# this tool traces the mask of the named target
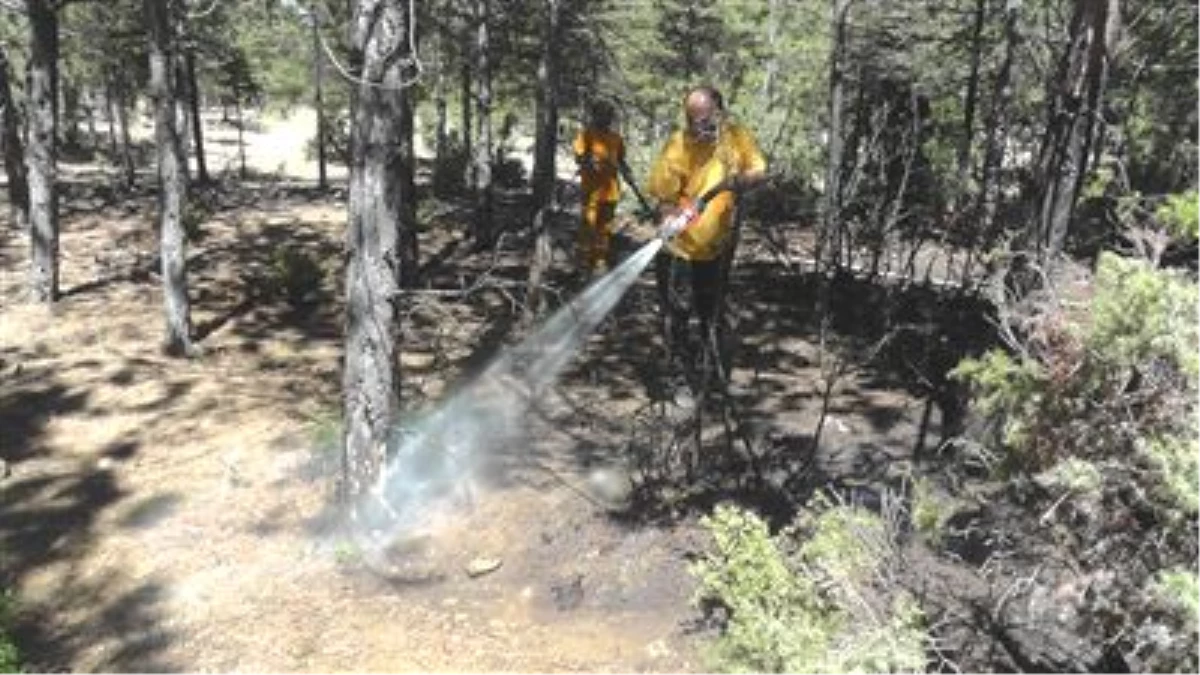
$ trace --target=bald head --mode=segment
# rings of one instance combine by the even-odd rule
[[[710,143],[716,141],[723,108],[723,103],[720,93],[712,87],[699,87],[689,92],[685,99],[684,106],[689,130],[696,140]]]

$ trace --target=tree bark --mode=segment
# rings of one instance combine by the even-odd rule
[[[1076,0],[1070,31],[1070,39],[1048,97],[1051,103],[1048,127],[1039,156],[1038,177],[1038,216],[1033,222],[1036,229],[1031,236],[1039,265],[1045,265],[1062,251],[1079,192],[1088,170],[1091,148],[1096,136],[1110,65],[1110,55],[1116,43],[1120,12],[1120,0]]]
[[[186,238],[182,220],[185,190],[182,168],[183,155],[177,126],[178,104],[176,92],[172,85],[175,58],[171,27],[172,15],[167,0],[145,0],[144,10],[149,24],[150,36],[150,89],[155,112],[155,139],[157,147],[160,256],[166,326],[164,350],[172,356],[191,356],[193,352],[186,266]]]
[[[844,89],[844,66],[846,47],[846,26],[851,0],[833,0],[831,23],[833,39],[830,64],[828,149],[823,215],[815,253],[815,261],[818,271],[830,265],[835,269],[840,266],[841,237],[842,177],[843,154],[844,150],[842,124]],[[832,256],[826,253],[832,249]]]
[[[129,109],[133,103],[129,94],[127,83],[123,80],[118,80],[116,86],[117,93],[116,106],[119,122],[125,183],[126,188],[132,188],[136,180],[136,166],[129,122]]]
[[[985,249],[993,244],[996,218],[999,206],[1000,192],[1000,176],[1004,163],[1004,150],[1008,136],[1008,109],[1014,88],[1013,75],[1013,66],[1021,38],[1018,28],[1020,13],[1020,3],[1009,3],[1005,18],[1005,40],[1004,55],[994,83],[992,101],[986,125],[987,130],[980,179],[977,230],[985,236],[983,245]],[[973,240],[970,248],[973,253],[975,247]]]
[[[476,61],[476,82],[478,89],[476,100],[476,115],[479,132],[474,155],[475,171],[476,209],[474,221],[474,235],[475,245],[480,248],[490,247],[493,242],[494,230],[492,221],[493,199],[492,171],[493,165],[493,134],[491,114],[492,88],[490,37],[490,0],[477,0]]]
[[[326,126],[323,102],[324,96],[323,84],[324,76],[324,57],[321,47],[318,21],[315,3],[311,9],[312,29],[311,27],[313,58],[314,95],[314,104],[316,115],[316,136],[318,171],[318,188],[324,190],[328,188],[327,169],[326,138]]]
[[[201,116],[201,98],[196,69],[195,47],[189,44],[185,46],[184,55],[187,80],[188,101],[190,105],[192,126],[192,137],[197,167],[197,179],[200,185],[205,185],[209,183],[209,176],[206,163],[206,157],[204,143],[203,120]]]
[[[536,128],[532,191],[533,195],[533,208],[535,213],[548,206],[555,181],[555,157],[558,138],[558,76],[559,52],[558,47],[561,0],[545,0],[544,6],[545,16],[543,30],[542,49],[537,73],[538,97],[536,113]]]
[[[463,183],[467,191],[473,191],[476,186],[475,167],[473,151],[473,141],[474,135],[472,112],[474,104],[472,68],[470,62],[471,48],[470,39],[466,37],[469,33],[469,22],[464,30],[462,62],[460,66],[460,105],[462,148],[462,155],[465,159],[464,166]]]
[[[977,0],[974,16],[971,37],[970,68],[963,106],[963,129],[957,153],[957,173],[959,186],[955,194],[956,205],[961,194],[967,190],[969,183],[969,173],[971,169],[971,150],[973,146],[975,120],[978,96],[979,76],[983,49],[982,34],[987,12],[987,0]]]
[[[48,303],[55,301],[59,294],[59,236],[57,170],[58,141],[57,134],[59,32],[56,10],[49,0],[27,0],[30,33],[28,146],[26,157],[30,195],[31,269],[31,295],[34,301]]]
[[[409,106],[399,58],[392,58],[392,51],[403,42],[408,24],[407,4],[401,0],[358,0],[353,18],[352,41],[355,54],[361,55],[362,71],[354,108],[347,244],[349,256],[345,274],[346,294],[346,339],[343,378],[343,410],[344,432],[340,492],[352,524],[371,529],[380,513],[367,498],[384,462],[390,424],[399,396],[399,378],[395,365],[397,324],[395,306],[398,289],[401,236],[398,226],[403,226],[408,206],[402,203],[403,193],[398,187],[403,178],[402,163],[410,173],[412,157],[404,153],[404,109]]]
[[[8,181],[8,193],[11,217],[15,228],[18,232],[25,233],[29,224],[29,189],[26,170],[24,163],[25,152],[22,141],[19,118],[12,95],[10,81],[11,73],[6,49],[0,44],[0,105],[3,109],[0,122],[3,126],[2,135],[3,150],[5,169]]]
[[[558,51],[561,0],[546,0],[544,9],[546,13],[543,29],[543,47],[538,70],[538,91],[537,124],[533,179],[533,232],[534,244],[531,258],[523,320],[529,326],[544,310],[543,279],[551,261],[551,247],[549,221],[554,213],[555,157],[558,140]]]
[[[444,196],[448,195],[448,173],[447,169],[449,144],[448,129],[447,81],[446,72],[446,41],[444,35],[438,34],[434,52],[437,58],[434,87],[435,119],[435,153],[433,182],[435,195]]]

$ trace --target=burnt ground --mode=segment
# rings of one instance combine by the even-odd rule
[[[50,309],[22,303],[26,244],[9,230],[3,238],[0,325],[0,452],[11,474],[0,483],[0,540],[5,584],[17,596],[16,635],[31,670],[693,671],[705,668],[697,648],[712,631],[692,603],[687,563],[707,543],[696,517],[722,499],[750,505],[781,525],[818,489],[834,489],[870,505],[921,467],[936,466],[943,414],[953,400],[939,376],[965,350],[980,348],[983,318],[971,300],[919,288],[891,289],[846,278],[831,286],[832,321],[823,329],[814,312],[818,280],[782,265],[756,229],[748,226],[730,287],[738,346],[731,394],[705,411],[700,454],[689,462],[665,449],[681,413],[664,390],[652,273],[645,273],[548,394],[527,414],[524,441],[506,450],[504,480],[486,480],[469,507],[451,513],[408,549],[390,552],[382,566],[339,534],[332,512],[341,333],[340,279],[345,206],[340,190],[322,193],[303,183],[264,180],[219,188],[188,254],[194,321],[204,356],[187,362],[168,359],[157,349],[162,329],[150,192],[121,192],[101,178],[81,175],[67,188],[62,239],[63,299]],[[518,318],[528,248],[516,197],[496,217],[508,232],[495,251],[477,252],[464,240],[470,207],[455,200],[425,202],[420,289],[403,302],[401,365],[406,408],[427,410],[523,334]],[[953,565],[914,543],[911,576],[965,645],[982,629],[962,599],[987,595],[963,544],[967,565]],[[565,297],[582,285],[569,271],[574,217],[566,212],[555,221],[556,263],[549,283]],[[302,295],[280,289],[278,259],[284,249],[316,264],[318,284]],[[594,488],[596,475],[627,477],[635,489],[629,502],[609,503]],[[1001,657],[946,647],[965,663],[1005,663]],[[499,560],[499,569],[473,578],[465,569],[479,559]],[[807,230],[793,222],[774,233],[802,246]]]

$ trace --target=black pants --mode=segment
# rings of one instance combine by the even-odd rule
[[[726,252],[711,261],[687,261],[664,251],[656,260],[656,276],[661,312],[663,336],[668,366],[672,374],[683,374],[694,391],[699,392],[715,382],[727,383],[731,359],[725,315],[725,293],[734,246],[728,246]]]

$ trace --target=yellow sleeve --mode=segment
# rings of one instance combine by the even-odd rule
[[[647,182],[647,193],[661,202],[676,203],[680,197],[684,186],[684,179],[683,144],[682,133],[677,131],[670,138],[664,146],[652,167]]]
[[[584,134],[585,133],[581,131],[576,134],[572,145],[573,151],[576,157],[579,157],[585,154],[586,150],[586,144]]]
[[[738,170],[742,173],[750,173],[765,172],[767,167],[766,159],[759,147],[753,133],[744,127],[739,126],[734,139],[738,163]]]

